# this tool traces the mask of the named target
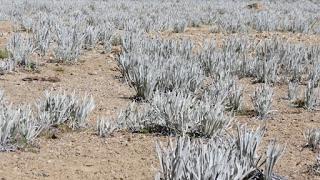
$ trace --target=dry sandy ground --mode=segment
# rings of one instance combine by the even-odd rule
[[[39,149],[5,153],[0,153],[0,178],[5,179],[136,179],[152,179],[159,165],[155,151],[155,142],[159,137],[152,135],[123,133],[118,133],[109,138],[100,138],[96,136],[94,130],[91,128],[85,131],[77,132],[68,132],[60,134],[56,140],[43,137],[38,139]],[[117,65],[111,55],[103,55],[96,51],[85,52],[81,58],[82,62],[75,65],[60,65],[47,63],[42,66],[39,73],[22,71],[0,76],[0,87],[14,104],[32,103],[42,95],[44,90],[61,89],[70,91],[75,90],[81,94],[88,93],[92,95],[96,102],[96,107],[90,118],[93,127],[98,117],[114,117],[122,108],[126,107],[134,93],[127,85],[119,80],[120,73],[116,70]],[[274,107],[275,111],[271,119],[267,121],[267,131],[264,138],[263,147],[267,144],[268,140],[275,138],[282,144],[286,145],[286,151],[276,168],[277,173],[290,179],[320,179],[319,177],[312,176],[306,173],[306,167],[315,161],[316,154],[309,149],[302,148],[305,144],[304,133],[308,128],[320,127],[320,112],[311,112],[301,109],[289,107],[285,99],[287,86],[275,86]],[[213,37],[222,38],[227,35],[219,34],[210,34],[207,28],[192,28],[182,34],[165,34],[165,36],[178,38],[185,37],[190,37],[197,42]],[[240,81],[245,88],[245,109],[253,110],[249,95],[253,92],[255,87],[249,79],[244,79]],[[238,122],[246,123],[251,127],[258,127],[262,122],[249,115],[243,115],[236,118]],[[11,30],[9,24],[5,22],[0,22],[0,32],[4,32],[4,36],[0,38],[0,47],[4,47]],[[22,81],[23,78],[34,76],[45,77],[58,77],[61,81],[56,83],[39,81]],[[295,35],[295,40],[320,42],[318,36],[312,37],[301,35]],[[253,34],[252,37],[269,37],[268,33]],[[280,34],[286,37],[293,37],[288,34]],[[166,137],[159,138],[166,139]]]

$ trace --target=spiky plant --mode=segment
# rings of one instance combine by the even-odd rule
[[[37,136],[38,136],[44,127],[41,122],[34,118],[34,114],[29,106],[23,106],[16,108],[14,107],[8,102],[4,99],[3,92],[0,92],[0,151],[11,151],[17,148],[22,148],[28,144],[32,144]]]
[[[85,33],[84,40],[83,44],[84,48],[89,50],[94,48],[96,46],[98,39],[98,35],[99,31],[100,31],[98,27],[90,26],[88,26],[85,31],[84,33],[84,35]]]
[[[187,26],[187,23],[183,21],[181,22],[177,22],[174,24],[173,25],[173,32],[176,33],[180,33],[184,32]]]
[[[49,20],[50,21],[49,19],[44,19],[35,24],[32,30],[32,37],[34,44],[35,51],[42,57],[46,55],[49,50],[51,39],[52,33],[50,30],[51,26],[50,28]],[[50,18],[48,17],[43,17],[46,18]]]
[[[110,38],[110,42],[112,46],[117,46],[122,45],[122,38],[120,34],[113,34]]]
[[[18,116],[17,111],[15,111],[12,107],[12,105],[4,104],[0,104],[1,108],[0,109],[1,113],[0,118],[0,151],[8,151],[13,150],[15,149],[14,142],[15,138],[14,140],[15,133],[17,132],[17,118]]]
[[[17,141],[16,139],[17,143],[21,143],[24,144],[24,143],[28,144],[32,143],[46,127],[44,123],[43,125],[42,122],[35,118],[35,116],[31,106],[30,105],[26,105],[17,109],[18,116],[19,120],[17,124],[17,128],[19,129],[19,132],[17,136],[16,135]]]
[[[118,59],[119,64],[121,71],[125,78],[136,91],[138,97],[147,100],[151,99],[155,91],[166,92],[170,92],[178,89],[182,89],[193,92],[200,86],[204,78],[200,64],[196,61],[191,59],[192,55],[192,45],[189,41],[183,42],[177,42],[160,39],[152,40],[143,38],[138,40],[128,35],[124,39],[124,52]],[[136,46],[131,46],[134,41],[138,41]]]
[[[227,99],[227,109],[234,111],[238,111],[241,110],[242,104],[243,92],[243,88],[237,84],[235,82],[232,86],[230,91],[226,99]]]
[[[85,36],[81,33],[81,29],[76,25],[72,26],[73,27],[66,26],[62,26],[57,24],[55,28],[56,32],[56,38],[57,46],[53,49],[54,53],[54,55],[57,61],[72,63],[77,62],[79,57],[81,54],[81,49],[83,45],[83,40]]]
[[[150,118],[149,117],[153,114],[151,114],[147,112],[152,112],[151,108],[148,105],[142,108],[138,107],[140,106],[134,102],[135,103],[130,104],[125,110],[121,111],[117,119],[117,122],[120,129],[126,129],[132,132],[143,132],[141,131],[152,129],[152,125],[149,124],[152,123],[156,124],[158,123],[157,121],[153,122],[149,122]]]
[[[182,91],[182,92],[161,93],[159,92],[155,93],[154,97],[150,101],[150,105],[144,105],[144,107],[139,108],[138,104],[133,104],[120,114],[118,122],[122,122],[124,128],[135,131],[141,131],[156,132],[166,134],[188,134],[192,136],[205,136],[210,137],[221,131],[228,126],[232,119],[232,115],[225,112],[225,108],[222,101],[218,102],[210,101],[200,101],[195,97]]]
[[[8,72],[10,72],[14,70],[16,65],[14,61],[10,59],[6,59],[1,61],[0,62],[0,74],[2,74],[2,75]]]
[[[312,129],[310,129],[306,131],[305,136],[305,137],[307,141],[307,146],[311,147],[314,150],[318,150],[320,148],[319,144],[320,146],[320,129],[314,128]]]
[[[266,118],[267,115],[271,112],[272,104],[273,91],[271,87],[266,84],[263,84],[255,89],[254,93],[251,97],[252,102],[255,110],[259,118],[262,119]]]
[[[70,128],[75,129],[81,128],[86,126],[88,120],[88,116],[95,106],[93,98],[87,95],[81,98],[75,94],[75,92],[69,94],[63,91],[55,93],[55,92],[46,91],[44,99],[40,99],[36,105],[40,120],[49,126],[58,126],[62,124],[67,124]],[[46,118],[42,120],[41,118]]]
[[[16,65],[17,65],[25,67],[29,67],[33,62],[31,62],[30,57],[31,55],[34,51],[34,47],[33,42],[31,38],[24,38],[19,34],[14,34],[12,38],[10,40],[7,46],[7,49],[9,53],[9,59],[13,61],[16,67]]]
[[[298,86],[298,82],[294,81],[290,81],[288,85],[288,99],[292,101],[293,101],[297,100],[299,95]]]
[[[257,150],[263,135],[263,129],[259,129],[256,131],[251,131],[242,126],[238,126],[238,131],[237,135],[229,137],[222,136],[218,136],[206,141],[199,139],[192,139],[188,137],[178,137],[175,141],[170,141],[167,147],[158,142],[156,148],[160,163],[160,170],[156,175],[155,179],[163,179],[167,180],[172,179],[252,179],[256,178],[261,179],[272,177],[266,174],[263,174],[261,170],[259,164],[262,159],[262,155],[258,155]],[[272,148],[276,145],[271,144],[269,148],[267,161],[274,164],[282,151],[278,151],[278,148]],[[273,178],[272,167],[268,173],[272,173]]]
[[[203,135],[201,136],[211,137],[219,133],[229,126],[232,121],[233,117],[225,112],[225,108],[222,102],[218,102],[212,107],[209,108],[212,109],[207,111],[209,112],[203,111],[204,115],[202,115],[201,120],[201,125],[202,129],[198,130],[198,134]]]
[[[310,110],[314,110],[316,107],[318,103],[317,101],[318,99],[317,94],[317,90],[315,86],[315,82],[311,80],[309,80],[307,84],[307,85],[304,96],[304,105],[306,109]]]
[[[258,56],[256,60],[255,61],[255,73],[256,81],[262,83],[272,83],[276,82],[277,78],[277,73],[279,57],[275,56],[274,57],[270,57],[270,59],[265,59],[268,58],[263,55],[259,55],[258,53],[257,57]],[[266,52],[260,52],[262,54]],[[258,57],[261,56],[263,57]]]
[[[102,118],[97,121],[97,132],[100,137],[106,137],[111,135],[117,128],[117,127],[116,123],[109,121],[111,120],[102,119]]]
[[[274,179],[275,175],[273,173],[273,169],[275,165],[283,153],[285,149],[285,148],[278,144],[277,145],[274,140],[270,142],[267,151],[267,158],[265,166],[265,178],[266,180],[270,180]]]
[[[320,154],[317,154],[315,163],[313,165],[309,166],[308,171],[308,172],[317,176],[319,176],[320,174]]]

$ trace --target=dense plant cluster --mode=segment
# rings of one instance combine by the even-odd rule
[[[205,141],[198,139],[193,140],[188,137],[181,137],[169,143],[167,147],[158,142],[157,145],[157,151],[160,161],[160,171],[156,178],[157,179],[229,179],[268,179],[279,178],[272,171],[275,164],[284,148],[282,148],[272,142],[269,145],[265,159],[260,155],[258,155],[257,151],[263,135],[263,129],[258,129],[256,132],[247,130],[244,126],[238,126],[236,135],[230,137],[222,136],[218,136],[207,141]],[[264,174],[259,168],[265,163],[265,170]]]
[[[52,93],[54,92],[46,92],[44,98],[39,100],[36,105],[23,105],[15,107],[5,99],[3,92],[1,90],[0,95],[0,151],[9,151],[33,143],[36,137],[41,133],[53,127],[57,127],[64,124],[73,129],[77,129],[85,127],[88,120],[88,116],[95,106],[92,98],[88,96],[81,98],[73,93],[74,94],[68,94],[65,92]]]
[[[264,119],[271,112],[273,91],[271,86],[276,83],[283,83],[282,79],[289,79],[296,82],[303,82],[303,78],[292,77],[290,70],[291,65],[288,61],[292,55],[288,47],[295,46],[285,41],[276,38],[263,40],[258,43],[250,41],[248,37],[228,38],[219,47],[214,40],[208,41],[200,51],[195,52],[193,44],[187,40],[176,41],[163,39],[159,37],[151,38],[142,35],[136,37],[129,33],[123,38],[123,51],[118,58],[119,66],[124,77],[130,85],[134,87],[139,98],[143,103],[134,102],[118,116],[116,127],[111,128],[110,124],[98,132],[109,129],[111,133],[115,128],[126,129],[132,132],[150,132],[181,136],[186,137],[209,138],[210,142],[222,138],[228,143],[232,142],[232,138],[221,135],[227,132],[234,117],[234,112],[241,109],[242,97],[242,90],[238,80],[245,77],[252,78],[253,82],[264,83],[256,89],[252,97],[252,102],[259,118]],[[266,161],[265,173],[260,172],[260,167],[250,165],[246,168],[245,162],[239,162],[238,170],[233,171],[233,167],[228,166],[234,159],[225,159],[227,168],[221,165],[221,173],[216,165],[207,158],[197,164],[197,160],[205,157],[212,158],[217,156],[209,155],[195,153],[208,150],[207,145],[216,150],[216,146],[205,144],[192,144],[186,149],[181,149],[186,142],[182,138],[177,140],[177,150],[172,146],[170,151],[158,153],[162,167],[159,178],[170,179],[193,179],[193,177],[204,176],[208,179],[216,176],[215,172],[225,178],[231,178],[240,179],[248,176],[271,179],[274,175],[271,170],[283,150],[273,142],[268,149]],[[316,58],[311,46],[299,49],[302,53],[306,53],[309,59],[302,57],[300,66],[308,70],[312,58]],[[212,163],[210,168],[215,167],[214,171],[202,172],[196,172],[208,163]],[[228,144],[222,149],[237,157],[232,145]],[[299,71],[299,75],[308,75],[306,71]],[[279,71],[284,67],[288,67],[286,71]],[[203,146],[204,150],[196,149]],[[249,135],[247,139],[254,140]],[[189,143],[194,140],[188,139]]]
[[[244,1],[221,1],[223,0],[209,1],[205,0],[200,3],[194,0],[180,1],[171,1],[161,2],[152,0],[144,1],[109,1],[99,0],[89,1],[85,0],[75,1],[60,1],[56,3],[49,1],[41,1],[37,0],[25,1],[20,0],[12,2],[6,0],[1,2],[1,10],[0,19],[10,20],[14,23],[15,31],[19,34],[23,31],[33,34],[29,37],[19,38],[15,35],[9,46],[11,49],[12,57],[6,61],[27,65],[30,61],[30,55],[35,53],[42,57],[52,52],[56,61],[73,63],[76,62],[84,49],[90,50],[100,44],[104,45],[108,53],[111,44],[115,45],[121,43],[116,31],[142,33],[171,31],[177,33],[184,32],[187,27],[198,27],[202,25],[211,27],[215,27],[215,32],[247,32],[252,30],[259,31],[285,31],[314,34],[320,33],[319,14],[319,6],[311,1],[277,2],[262,1],[256,4],[250,4]],[[270,77],[273,81],[275,71],[272,67],[277,61],[276,55],[270,62],[266,63],[267,71],[272,70]],[[257,78],[263,82],[263,74],[257,74]],[[13,70],[7,66],[3,65],[5,70]]]

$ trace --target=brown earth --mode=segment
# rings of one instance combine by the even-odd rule
[[[100,117],[115,117],[122,108],[126,107],[135,92],[119,79],[120,74],[117,70],[117,65],[111,54],[105,55],[95,50],[86,52],[81,58],[80,63],[73,65],[65,65],[50,63],[44,63],[39,72],[30,72],[20,71],[0,76],[0,87],[14,104],[33,103],[42,95],[45,90],[55,90],[60,89],[70,91],[75,90],[81,94],[89,93],[95,98],[96,107],[90,118],[92,128],[79,132],[67,132],[59,135],[57,139],[42,137],[38,140],[39,149],[5,153],[0,153],[0,178],[5,179],[136,179],[152,179],[159,166],[155,150],[155,141],[160,138],[153,135],[122,133],[116,133],[113,137],[101,138],[95,135],[94,126],[96,120]],[[309,112],[303,109],[288,107],[289,102],[285,100],[287,86],[278,85],[274,88],[275,92],[273,109],[276,110],[267,122],[267,130],[262,147],[265,147],[269,140],[274,139],[286,146],[286,151],[276,168],[277,173],[290,179],[320,179],[305,172],[307,167],[315,162],[316,153],[306,148],[301,148],[305,145],[304,132],[309,128],[320,127],[320,112]],[[214,37],[222,39],[228,35],[224,34],[211,34],[207,27],[188,29],[185,33],[179,34],[168,33],[163,35],[172,38],[188,37],[198,42]],[[241,83],[245,89],[245,110],[253,110],[249,95],[254,91],[255,85],[248,79],[242,79]],[[276,33],[280,36],[304,42],[320,42],[320,36],[312,37],[300,34]],[[4,48],[11,31],[10,23],[0,21],[0,31],[4,34],[0,39],[0,48]],[[236,117],[236,122],[245,123],[254,128],[264,123],[247,114]],[[57,77],[60,81],[56,82],[44,81],[22,81],[28,77]],[[252,38],[267,38],[272,33],[251,33]],[[164,141],[168,137],[160,137]]]

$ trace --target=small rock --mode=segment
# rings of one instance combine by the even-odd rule
[[[90,167],[95,166],[92,164],[85,164],[85,166]]]
[[[97,75],[99,73],[95,72],[90,72],[87,74],[92,75]]]
[[[252,9],[259,10],[263,9],[262,5],[258,3],[255,3],[247,5],[247,8]]]

